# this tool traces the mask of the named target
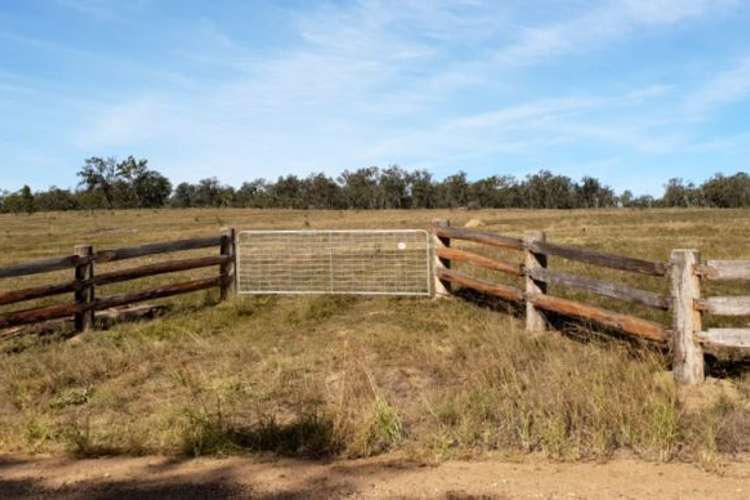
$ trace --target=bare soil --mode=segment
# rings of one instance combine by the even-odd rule
[[[513,499],[590,498],[594,499],[621,498],[700,499],[704,498],[745,499],[750,495],[750,462],[735,462],[707,469],[680,463],[657,464],[629,459],[617,459],[604,463],[557,463],[540,460],[527,460],[517,463],[498,461],[453,461],[434,466],[411,462],[394,454],[371,459],[325,462],[290,460],[261,461],[242,457],[183,460],[163,457],[115,458],[92,459],[0,457],[0,495],[4,498],[207,498],[444,498],[453,499],[486,498]]]

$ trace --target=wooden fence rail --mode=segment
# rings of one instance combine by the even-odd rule
[[[529,245],[530,249],[541,254],[553,256],[559,256],[571,260],[603,267],[624,271],[644,274],[654,276],[666,276],[668,267],[667,263],[656,262],[652,262],[640,259],[610,254],[587,249],[583,249],[570,246],[561,245],[544,242],[535,242]]]
[[[698,343],[705,347],[713,346],[726,347],[740,349],[745,353],[750,352],[750,328],[711,328],[705,331],[701,331],[701,315],[708,314],[722,316],[750,316],[750,296],[715,296],[701,299],[697,297],[693,304],[694,314],[697,318],[697,333]],[[696,270],[698,278],[714,281],[750,281],[750,261],[746,260],[708,260],[705,264],[699,265]]]
[[[737,260],[733,261],[723,260],[709,260],[703,265],[699,266],[698,271],[705,278],[711,280],[723,281],[742,280],[746,280],[750,279],[750,261],[746,260]]]
[[[441,269],[438,273],[438,279],[476,290],[485,293],[499,297],[505,300],[514,301],[518,301],[523,300],[524,295],[523,291],[517,288],[505,285],[497,284],[471,277],[459,272],[447,269]]]
[[[69,303],[18,310],[0,314],[0,329],[63,318],[72,317],[77,331],[82,331],[93,327],[95,311],[213,288],[220,288],[220,300],[224,300],[234,291],[236,248],[234,229],[225,229],[220,236],[157,243],[95,252],[91,245],[76,245],[73,255],[18,264],[0,268],[0,278],[12,278],[68,269],[75,271],[71,281],[4,292],[0,292],[0,306],[20,303],[69,293],[73,293],[74,303]],[[219,271],[218,276],[162,286],[143,291],[99,297],[97,287],[160,275],[216,266]],[[216,247],[219,251],[219,255],[180,259],[102,273],[95,273],[95,265],[149,256],[202,249]]]
[[[467,251],[453,248],[443,247],[436,249],[436,253],[439,258],[457,262],[467,262],[483,268],[506,273],[515,276],[520,277],[524,275],[523,267],[521,265],[490,258]]]
[[[700,280],[750,280],[750,261],[709,260],[703,265],[696,250],[674,250],[668,262],[656,262],[547,242],[543,232],[529,232],[521,239],[470,229],[451,228],[448,221],[438,220],[433,223],[436,246],[436,289],[440,284],[461,286],[519,303],[526,303],[526,331],[537,331],[546,329],[545,311],[583,319],[644,339],[669,345],[673,354],[673,373],[678,383],[695,384],[704,380],[703,347],[707,345],[750,349],[750,329],[725,328],[702,330],[702,314],[733,316],[750,316],[750,296],[733,296],[700,298]],[[549,255],[583,263],[631,273],[670,278],[670,295],[666,295],[594,278],[548,269]],[[567,287],[671,313],[672,321],[671,328],[633,315],[616,312],[548,294],[549,285]],[[451,268],[451,262],[469,264],[524,279],[523,289],[475,278]],[[451,246],[451,239],[468,241],[506,250],[517,250],[524,253],[523,264],[507,262]]]
[[[583,290],[607,297],[613,298],[662,310],[670,310],[670,298],[659,294],[597,279],[540,268],[528,269],[528,274],[535,279],[550,284],[558,284]]]

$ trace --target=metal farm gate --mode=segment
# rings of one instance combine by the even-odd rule
[[[342,294],[428,296],[431,292],[431,259],[430,238],[427,232],[422,230],[256,230],[239,232],[237,236],[238,267],[237,272],[238,294]]]

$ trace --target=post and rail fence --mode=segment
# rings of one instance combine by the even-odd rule
[[[0,330],[18,326],[44,322],[55,319],[73,318],[76,331],[80,332],[92,328],[96,311],[213,288],[220,288],[220,300],[225,300],[233,293],[235,285],[235,238],[233,229],[225,229],[219,236],[180,240],[107,250],[97,251],[90,245],[77,245],[73,255],[28,262],[0,268],[0,278],[12,278],[72,269],[74,274],[73,279],[69,281],[17,290],[0,292],[0,307],[69,293],[73,294],[74,302],[24,309],[0,314]],[[165,285],[138,292],[104,296],[99,295],[99,287],[148,277],[204,268],[219,267],[219,272],[217,276]],[[214,256],[184,258],[101,273],[96,272],[96,265],[156,255],[210,248],[219,248],[219,254]]]
[[[586,321],[671,348],[675,381],[684,384],[697,384],[704,380],[704,345],[750,351],[750,329],[728,328],[702,328],[703,315],[750,316],[750,296],[701,297],[701,281],[727,281],[750,280],[750,261],[709,260],[703,263],[697,250],[672,250],[669,262],[656,262],[549,242],[542,231],[527,231],[521,239],[474,229],[451,227],[448,220],[434,220],[432,226],[432,269],[433,279],[432,294],[437,297],[449,296],[460,286],[519,304],[525,308],[527,332],[541,332],[547,328],[547,312]],[[234,229],[226,229],[216,236],[182,240],[100,251],[89,245],[77,245],[72,255],[0,267],[0,278],[11,278],[72,269],[73,280],[0,293],[0,307],[72,292],[73,302],[0,313],[0,330],[56,319],[72,318],[77,332],[93,328],[96,311],[218,287],[221,301],[226,300],[237,291],[237,234]],[[553,256],[584,264],[670,280],[670,294],[664,294],[593,278],[550,269],[548,259]],[[670,313],[672,321],[669,327],[646,319],[550,294],[550,285],[566,287]],[[100,296],[101,286],[153,276],[218,266],[218,275],[119,295]],[[180,259],[101,273],[97,272],[97,265],[148,256],[211,248],[219,249],[218,255]],[[462,240],[497,249],[520,252],[522,263],[515,263],[487,256],[452,245],[452,240]],[[504,274],[523,282],[517,286],[492,282],[460,272],[451,263],[468,264]]]
[[[727,261],[709,260],[702,265],[698,251],[689,249],[672,250],[669,262],[656,262],[548,242],[543,232],[529,231],[521,239],[473,229],[451,227],[448,220],[434,220],[433,225],[435,252],[435,290],[438,297],[451,294],[451,285],[456,285],[525,305],[527,332],[541,331],[546,328],[545,311],[579,319],[617,330],[623,333],[671,347],[674,379],[681,384],[698,384],[705,379],[703,347],[707,345],[720,348],[750,349],[750,329],[724,328],[703,330],[703,314],[734,316],[750,316],[750,296],[726,296],[701,298],[701,280],[750,280],[750,261]],[[549,269],[548,256],[560,257],[580,263],[671,280],[670,295],[661,294],[624,285]],[[559,285],[671,313],[672,321],[670,327],[634,315],[617,312],[549,294],[548,285]],[[491,282],[473,277],[451,268],[451,261],[465,263],[506,274],[524,281],[523,288]],[[451,240],[462,240],[505,250],[513,250],[523,253],[523,264],[517,264],[451,246]]]

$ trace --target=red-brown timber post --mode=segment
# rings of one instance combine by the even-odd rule
[[[75,303],[85,309],[75,314],[74,320],[75,330],[79,332],[90,330],[94,325],[94,314],[93,303],[95,299],[95,287],[91,281],[94,276],[94,250],[92,245],[77,245],[74,249],[74,254],[81,259],[81,263],[75,267],[75,273],[76,289],[74,293]]]
[[[433,293],[435,298],[446,297],[451,294],[451,284],[440,279],[439,272],[442,269],[450,269],[451,265],[450,260],[438,257],[437,253],[440,248],[450,248],[450,238],[442,237],[437,234],[438,229],[450,227],[450,221],[446,219],[434,219],[432,222],[433,244],[434,259],[433,260]]]
[[[223,228],[220,249],[221,256],[229,257],[229,260],[220,266],[220,273],[222,280],[220,291],[220,301],[226,301],[230,296],[236,292],[236,282],[237,278],[236,273],[236,232],[234,228]]]
[[[526,332],[543,332],[546,328],[546,320],[543,313],[535,307],[530,299],[531,295],[545,294],[547,291],[546,283],[533,279],[529,272],[535,268],[547,268],[547,255],[534,251],[534,244],[540,242],[542,243],[546,241],[546,234],[541,231],[528,231],[524,233],[524,247],[525,257],[524,266],[526,273],[525,281],[526,303]]]
[[[701,312],[695,308],[695,301],[700,299],[700,277],[697,271],[697,267],[700,262],[700,253],[695,250],[676,249],[672,251],[670,260],[671,266],[671,286],[673,325],[672,340],[673,362],[673,375],[676,382],[680,384],[692,385],[701,383],[705,380],[703,350],[697,340],[697,334],[701,333],[702,325]]]

